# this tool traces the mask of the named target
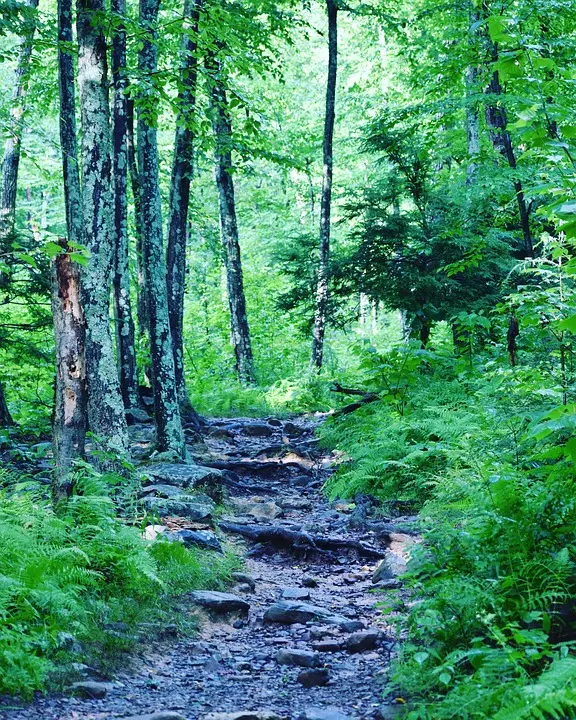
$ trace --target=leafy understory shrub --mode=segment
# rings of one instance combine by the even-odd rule
[[[59,676],[70,678],[66,670],[73,660],[82,660],[106,670],[118,652],[129,649],[137,637],[174,621],[169,610],[176,597],[198,587],[221,588],[236,563],[235,558],[188,550],[179,544],[162,541],[150,543],[142,539],[140,528],[129,526],[117,518],[114,503],[105,495],[74,495],[64,515],[56,516],[48,504],[29,492],[9,495],[3,490],[0,494],[0,693],[30,697],[35,690],[43,690]]]

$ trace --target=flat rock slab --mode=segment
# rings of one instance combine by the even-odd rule
[[[272,711],[264,710],[259,711],[241,711],[229,713],[211,713],[204,716],[202,720],[283,720],[282,718]]]
[[[306,709],[298,716],[297,720],[350,720],[350,716],[343,713],[340,709],[333,707],[311,707]]]
[[[243,498],[236,498],[232,504],[233,508],[238,511],[243,515],[250,516],[258,520],[275,520],[283,515],[283,510],[279,505],[272,501],[266,502],[258,502]]]
[[[193,496],[181,495],[172,498],[150,497],[145,498],[142,503],[146,510],[157,513],[160,517],[173,516],[177,516],[196,521],[205,521],[211,519],[216,506],[214,502],[208,498],[197,500]]]
[[[383,638],[383,633],[378,630],[367,630],[353,633],[346,639],[345,646],[346,650],[351,653],[362,652],[374,649],[379,641]]]
[[[282,590],[281,596],[283,600],[296,601],[305,601],[310,600],[310,590],[303,588],[286,588]]]
[[[205,549],[213,550],[220,553],[223,553],[221,544],[217,536],[212,531],[195,530],[183,529],[175,531],[169,533],[166,537],[170,540],[183,542],[187,548],[194,547]]]
[[[250,608],[250,603],[234,594],[214,591],[196,591],[189,594],[194,604],[215,613],[222,614],[237,612],[247,616]]]
[[[330,625],[336,625],[345,631],[352,632],[363,628],[363,623],[359,621],[354,621],[321,607],[305,602],[301,602],[281,601],[271,606],[264,614],[264,622],[277,623],[289,625],[296,624],[303,624],[316,619]]]
[[[155,496],[165,498],[172,498],[181,495],[182,493],[180,488],[174,485],[164,484],[152,484],[143,488],[140,493],[140,497]]]
[[[121,718],[121,720],[187,720],[183,715],[177,712],[171,711],[159,711],[149,714],[137,715],[126,717]]]
[[[80,682],[76,682],[71,685],[71,688],[73,692],[86,699],[103,699],[114,686],[110,683],[106,683],[91,681],[82,681]]]
[[[220,485],[222,482],[223,476],[222,472],[216,469],[193,464],[161,463],[157,463],[143,468],[146,474],[164,483],[172,485],[177,485],[186,488],[192,487]]]
[[[317,667],[321,664],[321,661],[319,655],[311,651],[296,649],[281,649],[276,655],[276,662],[280,665],[296,666],[312,668]]]

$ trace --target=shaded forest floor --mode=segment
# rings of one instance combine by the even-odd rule
[[[199,720],[213,713],[237,713],[230,718],[392,718],[399,706],[385,696],[387,666],[395,648],[394,612],[402,612],[405,598],[397,573],[415,536],[411,532],[413,518],[395,518],[394,524],[379,516],[378,504],[369,496],[358,497],[355,503],[327,502],[321,489],[337,458],[319,448],[313,432],[318,419],[304,418],[293,421],[241,419],[211,420],[203,439],[192,446],[195,462],[222,470],[222,513],[215,523],[218,540],[244,558],[244,566],[227,594],[202,593],[184,598],[182,613],[199,615],[199,633],[191,638],[175,637],[169,641],[144,644],[116,676],[106,679],[86,669],[85,685],[78,686],[75,694],[40,696],[30,705],[0,710],[2,720],[100,720],[162,713],[157,718]],[[162,464],[162,479],[152,478],[144,491],[148,497],[165,497],[169,513],[171,491],[180,492],[177,466]],[[186,519],[173,514],[160,520],[172,532],[185,529],[210,535],[212,522]],[[131,427],[136,454],[144,453],[153,436],[149,425]],[[378,605],[396,608],[385,616]],[[386,555],[387,559],[375,578],[374,571]]]

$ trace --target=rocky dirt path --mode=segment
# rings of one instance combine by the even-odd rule
[[[186,542],[229,542],[245,559],[245,566],[228,593],[198,593],[190,599],[190,610],[202,615],[200,635],[161,647],[149,647],[138,656],[135,667],[106,683],[89,682],[77,695],[40,697],[29,708],[0,711],[1,720],[110,720],[117,718],[145,720],[329,720],[394,718],[399,706],[384,698],[386,669],[394,649],[394,634],[376,603],[402,600],[401,581],[395,577],[402,568],[402,557],[413,540],[408,518],[376,519],[377,509],[371,498],[358,498],[356,504],[327,502],[320,491],[335,458],[317,448],[314,419],[284,422],[271,418],[264,422],[247,419],[211,421],[203,441],[190,447],[198,462],[216,469],[202,472],[206,491],[223,486],[225,510],[214,536],[197,523],[208,520],[213,506],[209,497],[195,495],[188,504],[178,484],[196,485],[198,467],[190,472],[169,464],[157,465],[145,491],[146,501],[167,515],[186,515],[190,529]],[[150,428],[135,425],[131,431],[137,447],[144,451],[150,439]]]

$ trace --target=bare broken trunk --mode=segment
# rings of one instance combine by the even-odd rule
[[[322,366],[329,296],[329,278],[331,219],[331,206],[333,171],[333,141],[335,118],[335,108],[337,69],[337,5],[336,0],[326,0],[328,19],[328,49],[329,53],[323,149],[323,181],[320,208],[320,238],[315,309],[314,317],[312,351],[311,364],[320,370]]]
[[[87,413],[86,370],[85,361],[85,324],[80,298],[80,274],[78,265],[70,258],[74,249],[69,247],[66,240],[62,238],[60,242],[64,252],[54,258],[53,266],[52,310],[55,334],[56,378],[55,408],[53,427],[53,437],[55,470],[52,488],[53,501],[55,505],[68,498],[73,488],[70,472],[73,467],[73,460],[84,457]]]

